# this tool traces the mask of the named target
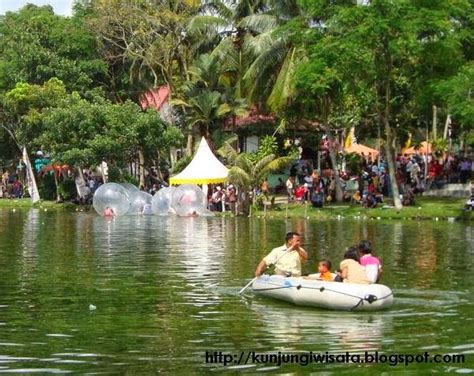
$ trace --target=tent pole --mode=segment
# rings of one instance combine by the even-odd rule
[[[206,208],[209,209],[208,204],[208,184],[202,184],[202,188],[204,195],[204,203],[203,203]]]

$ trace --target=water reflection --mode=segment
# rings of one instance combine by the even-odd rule
[[[351,312],[345,312],[329,311],[284,305],[266,301],[255,300],[248,306],[256,315],[258,320],[272,338],[276,346],[281,345],[287,350],[296,350],[285,347],[289,344],[303,346],[312,345],[316,339],[319,347],[334,352],[343,350],[356,352],[361,351],[374,351],[381,348],[384,335],[392,330],[392,316],[380,312],[372,314],[358,314]]]
[[[357,221],[347,220],[319,222],[301,219],[282,220],[250,218],[184,218],[144,216],[105,218],[89,213],[44,212],[37,209],[14,212],[0,209],[0,353],[1,371],[10,372],[27,371],[91,373],[97,372],[141,374],[170,373],[206,373],[203,355],[207,350],[232,352],[247,349],[264,352],[279,351],[352,352],[381,350],[385,352],[417,351],[421,348],[434,349],[439,352],[472,352],[472,337],[467,329],[472,325],[474,226],[456,223]],[[270,249],[283,243],[285,233],[291,230],[301,231],[311,260],[305,265],[306,272],[314,272],[316,260],[328,257],[336,266],[341,259],[344,248],[364,238],[371,240],[384,264],[383,282],[395,291],[395,304],[389,311],[369,313],[339,312],[309,309],[253,296],[250,292],[244,300],[237,292],[252,278],[256,265]],[[289,365],[283,370],[293,373],[306,371],[297,365]],[[342,365],[336,370],[353,374],[354,367]],[[381,364],[372,369],[373,374],[388,372]],[[252,370],[263,371],[272,367],[253,366]],[[448,366],[440,366],[440,372],[448,371]],[[423,368],[413,366],[412,370],[423,372]],[[98,308],[89,312],[90,303]]]

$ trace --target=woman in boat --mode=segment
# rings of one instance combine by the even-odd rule
[[[372,255],[372,246],[370,242],[366,240],[362,240],[358,246],[358,248],[360,259],[359,261],[361,265],[365,267],[367,278],[373,283],[378,283],[382,270],[381,262],[378,258]]]
[[[351,283],[355,283],[370,284],[371,282],[367,277],[365,267],[359,263],[359,254],[357,248],[353,247],[349,247],[344,255],[344,260],[340,262],[341,277],[343,282]]]

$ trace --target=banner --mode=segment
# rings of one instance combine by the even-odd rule
[[[40,200],[40,198],[35,179],[32,168],[26,149],[26,147],[23,148],[23,153],[22,160],[26,167],[26,178],[28,189],[29,194],[33,203],[34,203]]]
[[[345,149],[349,148],[352,144],[357,144],[358,142],[358,141],[355,135],[355,127],[351,127],[349,133],[346,138],[344,148],[345,146]]]

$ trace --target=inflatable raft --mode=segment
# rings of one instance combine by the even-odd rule
[[[256,294],[289,302],[297,305],[318,307],[339,310],[352,310],[369,311],[385,309],[391,306],[394,298],[391,289],[386,286],[379,284],[363,284],[332,282],[310,279],[299,277],[289,277],[274,275],[262,275],[253,282],[252,289]]]

